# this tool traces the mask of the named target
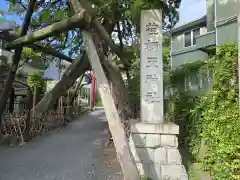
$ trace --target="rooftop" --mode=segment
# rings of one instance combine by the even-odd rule
[[[196,26],[201,24],[205,24],[206,26],[207,20],[207,16],[205,15],[201,17],[192,21],[182,24],[176,26],[169,31],[171,33],[175,33],[186,30],[187,29],[191,27]]]

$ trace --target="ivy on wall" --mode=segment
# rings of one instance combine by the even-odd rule
[[[237,64],[238,54],[237,43],[232,44],[227,44],[219,47],[219,50],[217,54],[198,66],[192,65],[184,68],[180,71],[176,72],[174,80],[179,81],[180,75],[183,77],[189,73],[195,73],[203,70],[210,69],[212,73],[212,88],[210,92],[204,95],[193,95],[189,92],[181,93],[176,93],[170,100],[174,105],[173,118],[176,123],[180,125],[180,143],[185,144],[195,159],[195,161],[201,161],[205,170],[208,170],[211,174],[213,180],[235,180],[240,179],[240,124],[238,104],[238,79]]]
[[[213,76],[212,83],[212,93],[202,99],[199,105],[203,109],[200,120],[202,121],[202,132],[198,135],[206,140],[206,144],[208,149],[203,161],[206,169],[210,170],[214,179],[217,180],[223,180],[230,179],[228,180],[240,179],[240,127],[238,103],[238,73],[237,69],[238,51],[237,44],[227,44],[220,47],[216,56],[210,59],[209,65],[212,69]]]
[[[183,81],[186,76],[194,74],[199,71],[199,70],[205,63],[205,61],[204,61],[196,60],[198,61],[194,61],[190,63],[187,63],[178,68],[174,71],[171,74],[171,83],[176,83],[180,81]]]

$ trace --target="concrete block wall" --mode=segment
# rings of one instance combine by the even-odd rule
[[[129,142],[133,157],[137,165],[140,174],[153,180],[188,180],[187,174],[185,168],[182,164],[182,159],[178,149],[178,140],[177,135],[179,131],[178,126],[172,123],[159,124],[141,123],[131,123],[131,134]]]

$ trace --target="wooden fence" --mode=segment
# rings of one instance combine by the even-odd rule
[[[49,111],[44,114],[39,118],[34,117],[34,114],[29,115],[31,114],[27,111],[27,105],[24,103],[16,102],[13,106],[18,107],[17,110],[21,109],[21,112],[17,111],[9,112],[9,105],[6,106],[6,110],[2,117],[3,119],[3,127],[0,132],[2,136],[6,137],[10,137],[14,136],[18,138],[17,139],[21,141],[25,141],[25,138],[26,132],[30,138],[35,138],[33,137],[39,136],[43,133],[49,131],[62,125],[65,125],[70,121],[74,119],[80,115],[87,110],[88,107],[87,104],[73,104],[73,106],[64,106],[60,103],[56,109],[54,110]]]

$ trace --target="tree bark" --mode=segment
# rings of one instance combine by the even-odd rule
[[[92,20],[91,27],[96,30],[100,38],[96,36],[94,36],[94,42],[98,42],[98,44],[99,44],[97,49],[99,49],[103,48],[103,52],[102,56],[99,52],[101,62],[104,66],[105,71],[107,74],[108,79],[111,85],[111,89],[113,96],[115,104],[117,107],[119,111],[122,121],[125,121],[133,117],[133,113],[131,105],[129,101],[129,97],[128,92],[123,81],[121,73],[119,69],[113,62],[111,58],[107,60],[105,60],[104,54],[106,55],[108,51],[108,46],[111,48],[114,53],[116,53],[122,62],[126,69],[128,67],[126,59],[124,47],[121,48],[114,43],[110,37],[115,25],[119,20],[121,17],[117,11],[117,7],[111,7],[111,8],[114,13],[115,10],[114,16],[112,21],[110,23],[106,18],[104,23],[103,26],[95,16],[95,13],[93,8],[88,4],[87,0],[80,0],[82,7],[87,10],[92,17]],[[117,2],[113,5],[116,6],[118,5]]]
[[[99,53],[101,62],[107,74],[108,80],[111,85],[111,90],[114,100],[115,104],[117,108],[122,121],[126,125],[125,128],[128,129],[128,120],[134,117],[134,115],[131,104],[130,104],[128,92],[126,88],[119,69],[113,62],[111,58],[106,62],[104,55],[107,55],[108,50],[108,46],[119,56],[122,63],[125,69],[128,69],[128,64],[125,56],[125,52],[124,47],[120,47],[115,44],[110,37],[115,25],[121,17],[118,12],[117,7],[118,3],[112,3],[114,7],[111,7],[111,11],[114,11],[113,16],[110,22],[108,19],[104,19],[103,26],[95,16],[96,13],[89,3],[85,0],[80,0],[84,9],[88,10],[89,14],[92,16],[92,20],[91,27],[96,30],[100,38],[94,36],[94,42],[98,42],[97,49],[103,49],[103,54]],[[109,146],[111,142],[111,134],[109,134],[108,137]],[[128,134],[130,132],[127,130]]]
[[[30,136],[31,120],[31,114],[30,110],[32,109],[33,105],[33,94],[31,89],[29,86],[28,91],[28,97],[27,108],[26,123],[26,128],[24,132],[23,133],[23,137],[25,142],[28,142],[29,141],[31,137]]]
[[[118,4],[118,2],[113,3],[115,6],[115,11],[114,13],[113,7],[111,7],[113,12],[114,17],[112,21],[105,24],[111,28],[108,28],[100,23],[95,14],[97,13],[95,11],[88,2],[87,0],[80,0],[82,7],[87,10],[92,17],[92,20],[91,24],[93,28],[94,29],[95,29],[100,37],[108,47],[109,46],[112,50],[120,59],[125,67],[126,69],[127,65],[126,52],[124,48],[122,48],[114,43],[115,42],[111,39],[110,32],[111,34],[113,30],[111,26],[113,25],[113,29],[115,25],[118,22],[121,17],[121,16],[118,12],[117,8],[116,7]]]
[[[88,53],[90,63],[95,74],[97,78],[98,89],[103,103],[110,130],[112,135],[118,158],[124,177],[125,180],[138,180],[140,179],[136,165],[132,157],[131,151],[128,142],[121,119],[116,108],[113,98],[111,94],[111,90],[107,79],[100,62],[95,46],[93,42],[92,37],[89,33],[85,31],[83,34],[85,39],[86,47],[87,55]]]
[[[64,73],[61,79],[49,93],[35,106],[35,110],[30,110],[35,112],[35,117],[41,117],[43,113],[47,112],[49,109],[53,108],[54,105],[59,97],[65,93],[74,83],[77,79],[82,74],[87,70],[89,70],[89,64],[88,59],[86,53],[84,53],[82,57],[76,60],[76,62],[75,62],[68,67],[68,68]]]
[[[129,120],[134,116],[131,105],[129,101],[129,96],[120,72],[118,68],[114,63],[112,60],[111,56],[107,57],[110,59],[106,60],[105,59],[104,54],[103,52],[99,52],[100,57],[102,64],[104,68],[110,85],[111,93],[113,97],[115,105],[118,110],[118,113],[125,128],[126,135],[129,136]],[[108,133],[106,141],[105,146],[109,146],[112,145],[112,138],[111,131],[108,131]],[[98,38],[98,37],[95,36],[94,42],[101,42]]]
[[[1,91],[0,100],[0,116],[1,116],[4,110],[5,105],[9,96],[15,76],[17,69],[21,56],[23,47],[21,46],[17,48],[16,48],[14,53],[8,76],[6,83],[2,92]],[[26,15],[24,19],[23,25],[20,34],[20,36],[22,36],[26,35],[30,22],[33,11],[34,5],[36,0],[30,0],[28,6]],[[1,121],[0,124],[1,126]]]
[[[15,92],[14,88],[12,88],[9,100],[9,112],[12,113],[13,113],[14,109],[15,96]]]
[[[91,34],[84,30],[83,30],[82,34],[83,34],[87,55],[88,53],[89,60],[96,77],[98,86],[97,86],[103,103],[110,130],[113,136],[113,139],[118,157],[125,180],[139,180],[140,178],[136,165],[133,159],[126,135],[125,134],[124,127],[120,118],[113,99],[110,88],[109,83],[103,70],[93,39]],[[70,4],[71,4],[75,12],[78,12],[82,7],[78,0],[70,0]]]
[[[108,79],[110,84],[111,84],[111,92],[112,92],[115,104],[118,110],[118,112],[124,125],[127,137],[128,136],[130,132],[129,127],[129,119],[134,118],[134,115],[129,96],[127,89],[121,75],[121,71],[113,61],[113,60],[109,54],[108,57],[108,61],[106,61],[104,55],[100,56],[100,57],[106,70]],[[119,20],[120,17],[117,12],[114,12],[115,16],[113,18],[114,20],[109,22],[109,21],[110,20],[106,19],[104,24],[103,25],[104,27],[107,31],[109,38],[115,26],[115,25]],[[110,131],[108,131],[106,146],[108,146],[112,145],[112,137],[110,133]],[[103,54],[107,54],[108,48],[108,44],[104,42],[102,42],[103,48]],[[120,59],[126,70],[128,66],[124,58],[123,52],[122,55]],[[101,42],[101,39],[99,38],[96,42]],[[123,45],[121,48],[122,52],[124,51]],[[113,7],[112,10],[114,9]]]
[[[7,45],[7,49],[11,49],[15,48],[20,45],[22,46],[36,42],[47,38],[59,33],[70,30],[71,29],[76,28],[76,25],[78,25],[78,27],[83,28],[89,23],[91,22],[91,17],[87,12],[86,10],[82,9],[80,12],[72,16],[72,17],[53,24],[44,28],[42,28],[34,32],[30,32],[25,36],[19,38],[13,41],[11,44]]]
[[[73,104],[74,100],[77,96],[79,89],[80,89],[82,84],[81,84],[84,77],[84,74],[82,74],[80,79],[79,80],[79,81],[74,91],[70,100],[70,103],[69,103],[71,107]]]

